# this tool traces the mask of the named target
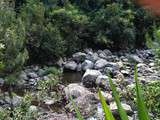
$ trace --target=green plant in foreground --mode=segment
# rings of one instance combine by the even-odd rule
[[[134,72],[135,77],[133,78],[135,78],[136,88],[136,96],[137,104],[138,114],[139,120],[150,120],[150,118],[148,114],[148,112],[146,108],[142,94],[141,88],[139,82],[138,78],[137,65],[135,68],[135,74]],[[114,99],[117,105],[119,114],[120,114],[121,120],[128,120],[128,118],[127,114],[124,110],[121,104],[119,96],[117,92],[116,87],[113,83],[112,79],[110,77],[110,81],[109,79],[110,84],[113,94]],[[114,118],[112,113],[107,104],[104,97],[102,95],[100,90],[98,91],[100,99],[105,115],[105,120],[115,120],[115,118]],[[78,109],[75,105],[74,101],[73,100],[71,96],[71,100],[73,104],[73,106],[77,114],[77,116],[79,120],[83,120],[83,119]]]

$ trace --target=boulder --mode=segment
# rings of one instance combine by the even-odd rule
[[[97,60],[94,66],[95,69],[99,69],[104,68],[107,64],[108,62],[104,59],[100,59],[98,60]]]
[[[88,93],[90,93],[90,91],[89,91],[84,87],[78,84],[74,83],[73,83],[71,84],[70,84],[66,87],[64,89],[65,94],[67,99],[69,99],[71,95],[73,98],[77,98],[84,95]]]
[[[82,116],[86,119],[94,115],[95,115],[95,114],[97,111],[97,105],[98,101],[94,94],[91,93],[87,94],[86,94],[80,97],[79,97],[73,101],[75,101],[76,107],[77,105]],[[66,107],[70,109],[68,110],[75,112],[75,110],[72,103],[69,103]]]
[[[78,52],[72,55],[73,60],[78,61],[76,62],[81,62],[85,60],[86,56],[86,53]]]
[[[85,73],[82,78],[82,82],[84,86],[89,87],[95,87],[96,85],[96,80],[98,76],[102,75],[102,73],[101,72],[97,70],[93,70],[87,69]]]
[[[94,67],[94,63],[93,62],[89,60],[85,60],[82,64],[82,70],[86,71],[88,69],[92,69]]]
[[[77,63],[74,61],[71,61],[67,62],[64,66],[64,68],[68,70],[72,70],[75,71],[77,67]]]

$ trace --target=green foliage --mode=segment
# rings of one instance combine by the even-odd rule
[[[103,96],[100,90],[98,91],[100,92],[98,92],[101,103],[105,114],[105,119],[108,120],[115,120],[115,119],[112,114],[112,113],[107,104],[104,97]]]
[[[13,75],[15,76],[18,71],[19,73],[19,71],[26,61],[28,54],[28,53],[25,47],[26,39],[26,34],[23,22],[22,22],[21,18],[17,18],[16,15],[16,14],[13,9],[9,7],[3,2],[1,2],[0,5],[0,27],[0,40],[1,48],[0,53],[1,59],[0,57],[1,67],[1,75],[6,76],[7,76],[6,80],[7,79],[13,82]]]
[[[146,85],[142,88],[146,91],[144,93],[146,104],[149,110],[149,112],[153,113],[157,118],[160,118],[160,108],[159,110],[160,106],[160,91],[159,93],[160,89],[160,82],[155,82],[151,83],[147,85]]]
[[[71,95],[70,98],[70,99],[75,110],[77,115],[77,118],[80,120],[84,120],[77,106],[76,105],[76,104],[73,99]]]
[[[139,120],[150,120],[150,118],[148,114],[148,112],[145,106],[145,102],[143,98],[142,92],[139,82],[138,78],[137,65],[135,68],[134,79],[135,77],[136,90],[137,108],[138,112]],[[109,81],[113,94],[113,96],[118,108],[118,111],[122,120],[128,120],[128,118],[127,114],[124,110],[121,104],[120,99],[120,98],[117,92],[116,87],[113,83],[112,79],[110,77]],[[114,120],[114,118],[104,98],[102,95],[100,89],[98,93],[98,94],[100,98],[101,103],[105,114],[105,120]],[[80,120],[84,120],[83,119],[80,113],[78,108],[76,107],[72,97],[71,96],[71,101],[77,114],[77,116]],[[159,105],[158,103],[158,107],[159,109]],[[157,88],[156,90],[156,92],[157,92]],[[156,93],[156,98],[157,96],[157,95]],[[158,96],[159,98],[159,93]],[[156,86],[157,87],[157,83]]]
[[[136,98],[137,104],[138,114],[139,120],[150,120],[147,109],[146,108],[144,100],[141,89],[138,78],[138,74],[137,65],[135,68],[135,73],[134,73],[136,85]]]
[[[31,111],[30,109],[32,98],[30,94],[26,94],[23,99],[21,105],[15,108],[14,111],[10,111],[9,109],[0,109],[0,119],[3,120],[34,120],[36,119],[38,115],[36,111]],[[10,114],[14,114],[13,115],[11,118]]]
[[[128,118],[127,114],[123,108],[120,101],[120,98],[117,92],[116,87],[113,83],[112,79],[110,77],[110,80],[109,80],[112,91],[113,92],[113,96],[118,108],[118,111],[122,120],[128,120]]]

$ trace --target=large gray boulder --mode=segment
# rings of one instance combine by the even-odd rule
[[[88,69],[92,69],[94,67],[94,63],[93,62],[89,60],[85,60],[82,64],[82,70],[86,71]]]
[[[80,112],[85,119],[86,119],[96,114],[97,110],[97,106],[98,100],[96,96],[92,93],[88,93],[90,94],[86,94],[82,96],[81,96],[74,100],[76,105],[77,106],[78,106]],[[69,103],[66,107],[70,109],[68,110],[75,112],[75,110],[72,103]]]
[[[100,59],[98,60],[97,60],[94,66],[95,69],[99,69],[104,68],[107,64],[108,62],[104,59]]]
[[[72,55],[73,59],[74,60],[78,62],[80,62],[84,61],[86,57],[86,53],[78,52]]]
[[[64,89],[65,94],[67,99],[71,98],[69,97],[72,96],[73,98],[77,98],[86,94],[90,93],[92,92],[88,91],[88,89],[76,83],[71,83],[73,84],[70,84],[66,87]]]
[[[93,70],[87,69],[85,73],[82,78],[82,82],[84,86],[89,87],[95,87],[96,85],[96,80],[98,76],[102,75],[102,73],[101,72],[97,70]]]
[[[64,68],[68,70],[72,70],[75,71],[77,67],[77,63],[74,61],[71,61],[67,62],[64,66]]]

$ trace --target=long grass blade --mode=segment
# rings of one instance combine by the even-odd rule
[[[112,113],[107,104],[104,97],[103,96],[100,90],[99,90],[98,94],[103,108],[103,110],[105,114],[105,120],[115,120],[115,119],[112,114]]]
[[[73,107],[74,108],[78,119],[80,120],[84,120],[80,112],[73,99],[71,95],[70,97]]]
[[[119,94],[117,93],[116,86],[114,85],[112,80],[110,76],[109,79],[110,84],[113,94],[114,99],[117,105],[118,111],[120,115],[121,119],[122,120],[128,120],[128,117],[126,112],[123,108],[121,104]]]
[[[137,104],[138,112],[139,120],[150,120],[150,116],[149,118],[148,112],[145,105],[144,100],[142,93],[142,92],[139,82],[138,77],[138,73],[137,66],[135,66],[135,71],[134,76],[136,84],[136,94]]]

